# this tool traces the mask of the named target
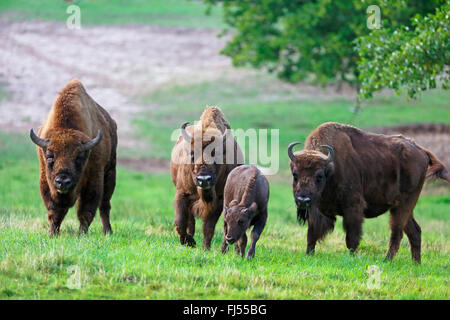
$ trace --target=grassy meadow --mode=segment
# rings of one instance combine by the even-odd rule
[[[222,22],[221,11],[219,7],[211,8],[206,16],[207,6],[201,1],[193,0],[79,0],[72,3],[80,7],[81,13],[81,21],[83,25],[120,24],[149,24],[174,27],[219,28],[224,26]],[[34,19],[58,21],[66,21],[69,15],[66,11],[69,4],[63,0],[41,0],[37,1],[23,0],[2,0],[0,3],[0,14],[9,18],[18,20],[27,19]]]
[[[211,250],[206,252],[200,247],[188,248],[180,246],[173,224],[173,199],[175,191],[168,173],[154,173],[119,167],[116,190],[112,200],[111,222],[114,232],[112,236],[102,236],[98,213],[87,235],[79,236],[75,210],[71,208],[62,225],[60,237],[50,238],[47,234],[47,216],[38,189],[39,168],[35,149],[26,132],[8,132],[0,127],[0,299],[285,299],[450,299],[449,235],[450,187],[438,182],[428,184],[415,209],[415,217],[422,229],[422,265],[412,263],[407,238],[403,238],[398,255],[390,262],[384,261],[390,235],[388,214],[365,222],[363,239],[356,255],[350,255],[346,249],[341,217],[337,219],[335,231],[317,246],[315,256],[306,256],[306,227],[297,223],[288,170],[287,144],[295,140],[303,141],[312,129],[325,121],[338,121],[364,128],[421,122],[450,122],[450,92],[436,90],[425,94],[417,101],[408,101],[401,97],[384,95],[365,103],[361,112],[356,115],[350,112],[353,102],[348,98],[329,96],[325,93],[314,95],[281,84],[270,76],[251,72],[239,79],[225,78],[208,82],[169,86],[138,98],[138,102],[149,107],[134,118],[133,123],[137,136],[147,144],[147,148],[119,149],[119,155],[134,158],[169,159],[172,146],[170,135],[183,122],[198,119],[205,105],[219,105],[234,129],[269,128],[280,129],[280,170],[276,176],[269,177],[271,192],[267,225],[257,245],[255,258],[249,261],[234,254],[234,249],[223,256],[220,252],[222,237],[222,217],[218,222]],[[77,1],[82,9],[84,22],[94,24],[148,23],[169,26],[216,28],[221,26],[220,11],[213,11],[211,16],[203,16],[205,7],[200,1],[133,0],[134,5],[124,6],[121,0]],[[0,14],[13,18],[64,20],[67,16],[63,10],[67,5],[64,1],[42,1],[2,0],[0,4]],[[196,242],[202,244],[201,221],[197,221]],[[9,98],[8,93],[0,88],[0,100]],[[370,274],[371,266],[379,268],[375,278]]]
[[[306,227],[297,225],[289,180],[272,177],[268,224],[258,244],[255,260],[248,261],[235,255],[233,251],[225,255],[220,254],[220,245],[223,235],[220,218],[210,252],[206,252],[199,248],[187,248],[180,246],[173,226],[173,212],[172,203],[174,190],[168,174],[155,174],[119,168],[117,189],[113,198],[112,222],[114,234],[105,238],[102,234],[100,220],[96,218],[87,236],[78,236],[76,215],[73,208],[63,222],[61,236],[57,238],[48,238],[46,215],[38,190],[38,165],[34,147],[25,134],[1,133],[0,141],[0,298],[15,299],[226,299],[445,299],[449,297],[449,232],[448,217],[450,202],[449,194],[428,192],[422,196],[415,210],[415,216],[423,231],[423,265],[414,265],[410,258],[408,240],[404,239],[395,261],[385,263],[384,256],[389,239],[388,214],[365,222],[363,239],[356,257],[347,252],[340,217],[337,222],[335,231],[320,244],[314,257],[305,256]],[[254,102],[234,101],[222,105],[233,127],[250,128],[260,121],[269,121],[275,128],[283,123],[280,132],[282,146],[294,138],[302,139],[317,122],[332,120],[348,121],[353,117],[348,110],[349,101],[310,102],[300,101],[286,101],[259,103],[257,95]],[[382,123],[410,122],[418,118],[438,121],[449,114],[449,107],[443,104],[449,93],[438,92],[425,96],[423,100],[408,107],[400,98],[385,98],[375,101],[353,121],[368,127]],[[151,141],[156,154],[167,152],[171,148],[163,138],[183,119],[192,119],[203,107],[181,106],[176,120],[163,115],[172,105],[169,92],[161,92],[152,97],[167,108],[151,117],[144,113],[136,122],[142,135]],[[378,287],[369,287],[368,266],[376,265],[380,270]],[[197,231],[196,242],[201,243],[202,233]],[[287,178],[287,172],[282,167],[280,175]],[[160,132],[160,139],[154,139],[155,132]],[[270,117],[263,114],[273,109]],[[72,284],[75,278],[77,285],[74,289]],[[157,122],[161,127],[155,128]]]

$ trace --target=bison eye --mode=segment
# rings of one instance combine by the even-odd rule
[[[316,183],[318,184],[322,183],[325,177],[323,173],[321,172],[317,174],[316,177]]]
[[[191,152],[191,161],[193,164],[195,159],[194,158],[194,152]]]
[[[84,153],[80,153],[76,158],[75,163],[77,167],[77,168],[81,168],[81,167],[84,162],[86,158],[86,154],[83,152]]]
[[[48,163],[49,168],[53,168],[54,163],[54,159],[53,156],[48,156],[46,160],[47,160],[47,165]]]
[[[298,179],[298,177],[296,173],[293,173],[293,177],[294,181],[297,181]]]

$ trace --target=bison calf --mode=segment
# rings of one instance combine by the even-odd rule
[[[320,126],[307,137],[304,150],[295,153],[291,150],[298,142],[292,143],[287,150],[291,160],[290,165],[293,181],[293,193],[297,208],[298,219],[308,223],[307,242],[307,253],[313,253],[317,241],[333,230],[336,215],[343,215],[343,225],[346,232],[346,243],[349,251],[357,250],[362,233],[363,219],[376,217],[390,210],[390,218],[391,236],[386,259],[391,259],[396,255],[404,232],[408,236],[411,247],[412,258],[420,264],[421,256],[421,230],[414,218],[413,211],[423,186],[426,176],[434,176],[450,182],[449,174],[442,163],[429,151],[402,135],[387,135],[368,133],[352,126],[335,123],[325,123]]]
[[[37,146],[37,152],[40,164],[40,174],[39,183],[41,195],[48,212],[48,218],[50,225],[49,231],[50,235],[58,235],[61,224],[70,207],[78,200],[77,213],[80,224],[80,232],[86,233],[99,206],[104,233],[111,233],[110,216],[110,200],[115,189],[116,175],[116,165],[117,129],[115,122],[104,109],[95,102],[86,92],[81,82],[75,79],[68,83],[54,102],[50,113],[39,131],[37,136],[31,128],[30,135],[31,139]]]
[[[263,174],[254,165],[243,165],[232,170],[227,179],[224,192],[224,238],[221,251],[224,253],[228,251],[228,245],[236,242],[235,251],[243,257],[247,243],[246,231],[250,226],[254,226],[251,234],[251,244],[247,254],[247,258],[253,258],[255,254],[255,246],[265,226],[267,218],[267,204],[269,196],[269,185],[267,180]]]

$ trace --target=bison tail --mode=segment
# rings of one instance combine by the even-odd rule
[[[442,179],[447,181],[450,182],[450,177],[449,173],[442,162],[439,161],[435,155],[431,152],[425,149],[424,150],[425,152],[429,158],[429,165],[427,173],[427,177],[433,177]]]

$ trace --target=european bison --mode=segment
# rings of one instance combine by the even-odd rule
[[[293,192],[297,208],[298,220],[308,222],[307,243],[307,253],[313,253],[317,242],[334,229],[335,215],[342,215],[347,247],[352,252],[358,248],[362,232],[362,225],[364,218],[373,218],[390,210],[391,237],[386,259],[392,259],[397,252],[404,231],[408,237],[411,247],[412,258],[420,264],[421,258],[421,230],[413,216],[413,211],[427,175],[441,178],[450,182],[449,174],[442,163],[429,151],[418,145],[412,140],[401,135],[387,135],[368,133],[354,127],[337,123],[324,123],[317,128],[307,137],[304,150],[294,154],[291,149],[300,142],[291,143],[287,150],[291,160],[290,166],[293,177]],[[328,149],[328,156],[321,152]]]
[[[186,128],[188,123],[184,123],[181,127],[181,134],[172,151],[170,166],[172,181],[176,188],[174,203],[176,229],[182,245],[195,246],[194,234],[195,230],[195,216],[203,219],[203,249],[209,249],[217,221],[222,211],[223,203],[223,193],[226,180],[231,170],[242,163],[243,155],[230,130],[230,125],[218,107],[206,107],[198,123]]]
[[[247,242],[246,230],[253,226],[251,234],[251,244],[247,254],[247,258],[253,258],[255,254],[255,246],[265,226],[267,218],[267,205],[269,197],[269,183],[265,177],[255,165],[240,166],[232,170],[227,179],[224,194],[224,239],[222,245],[222,253],[228,252],[228,245],[236,242],[235,251],[242,256],[244,256]]]
[[[115,187],[116,175],[116,165],[117,127],[115,122],[104,109],[95,102],[86,92],[81,82],[76,79],[68,83],[55,100],[50,111],[37,136],[31,128],[30,135],[31,139],[37,146],[37,153],[40,164],[40,174],[39,183],[41,195],[48,212],[48,218],[50,225],[49,232],[51,236],[59,234],[60,226],[68,210],[78,199],[77,213],[80,224],[80,233],[86,233],[92,221],[99,206],[103,227],[103,233],[111,233],[110,216],[110,201]]]

